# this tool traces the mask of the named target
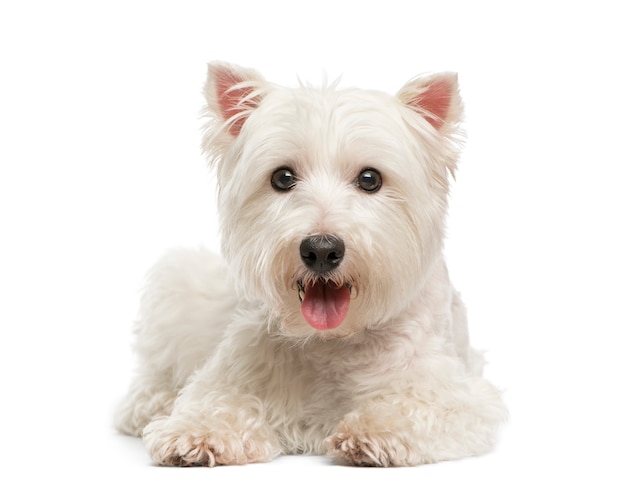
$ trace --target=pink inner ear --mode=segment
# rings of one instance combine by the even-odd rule
[[[432,82],[425,91],[420,94],[415,100],[411,101],[411,106],[418,108],[425,111],[424,117],[435,129],[439,130],[443,124],[448,114],[450,108],[452,87],[450,83],[446,80],[438,80]]]
[[[222,117],[225,121],[241,112],[240,103],[250,92],[251,88],[242,88],[230,90],[235,85],[243,81],[234,77],[232,73],[228,72],[222,72],[219,76],[216,82],[216,87],[218,102]],[[242,117],[234,120],[230,126],[229,131],[234,137],[238,136],[246,119]]]

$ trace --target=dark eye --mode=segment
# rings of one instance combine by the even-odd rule
[[[297,180],[296,176],[293,171],[289,168],[280,168],[274,171],[271,178],[271,183],[273,188],[277,191],[283,192],[288,191],[296,185]]]
[[[381,188],[382,184],[382,178],[380,173],[376,169],[368,168],[361,171],[356,181],[356,186],[363,191],[369,193],[375,193]]]

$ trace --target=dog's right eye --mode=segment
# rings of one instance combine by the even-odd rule
[[[279,168],[272,174],[271,183],[273,188],[277,191],[283,192],[288,191],[294,187],[295,187],[297,180],[295,173],[289,168]]]

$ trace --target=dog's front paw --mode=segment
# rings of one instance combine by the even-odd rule
[[[364,429],[352,429],[347,425],[341,424],[334,435],[326,439],[327,450],[329,455],[356,466],[377,466],[381,467],[396,466],[404,466],[416,464],[417,458],[401,437],[388,432],[374,431],[368,431]]]
[[[339,433],[329,437],[326,441],[329,455],[333,457],[341,459],[351,465],[362,466],[389,466],[389,460],[387,454],[382,450],[368,437],[359,437],[349,434]]]
[[[175,466],[199,466],[232,465],[268,461],[279,454],[277,447],[265,436],[255,436],[248,432],[237,432],[233,430],[220,430],[212,431],[195,422],[186,422],[173,418],[162,418],[154,421],[145,428],[143,436],[147,448],[154,461],[160,465]]]

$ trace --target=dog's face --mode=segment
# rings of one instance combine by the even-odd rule
[[[254,72],[223,64],[211,64],[205,92],[211,117],[204,148],[217,166],[223,250],[236,278],[240,296],[265,304],[286,335],[301,336],[345,337],[363,329],[374,329],[398,315],[413,301],[433,260],[441,253],[449,174],[454,171],[456,158],[456,128],[461,110],[455,75],[445,74],[410,81],[396,97],[359,89],[338,90],[333,86],[321,89],[306,87],[287,89],[270,85]]]

